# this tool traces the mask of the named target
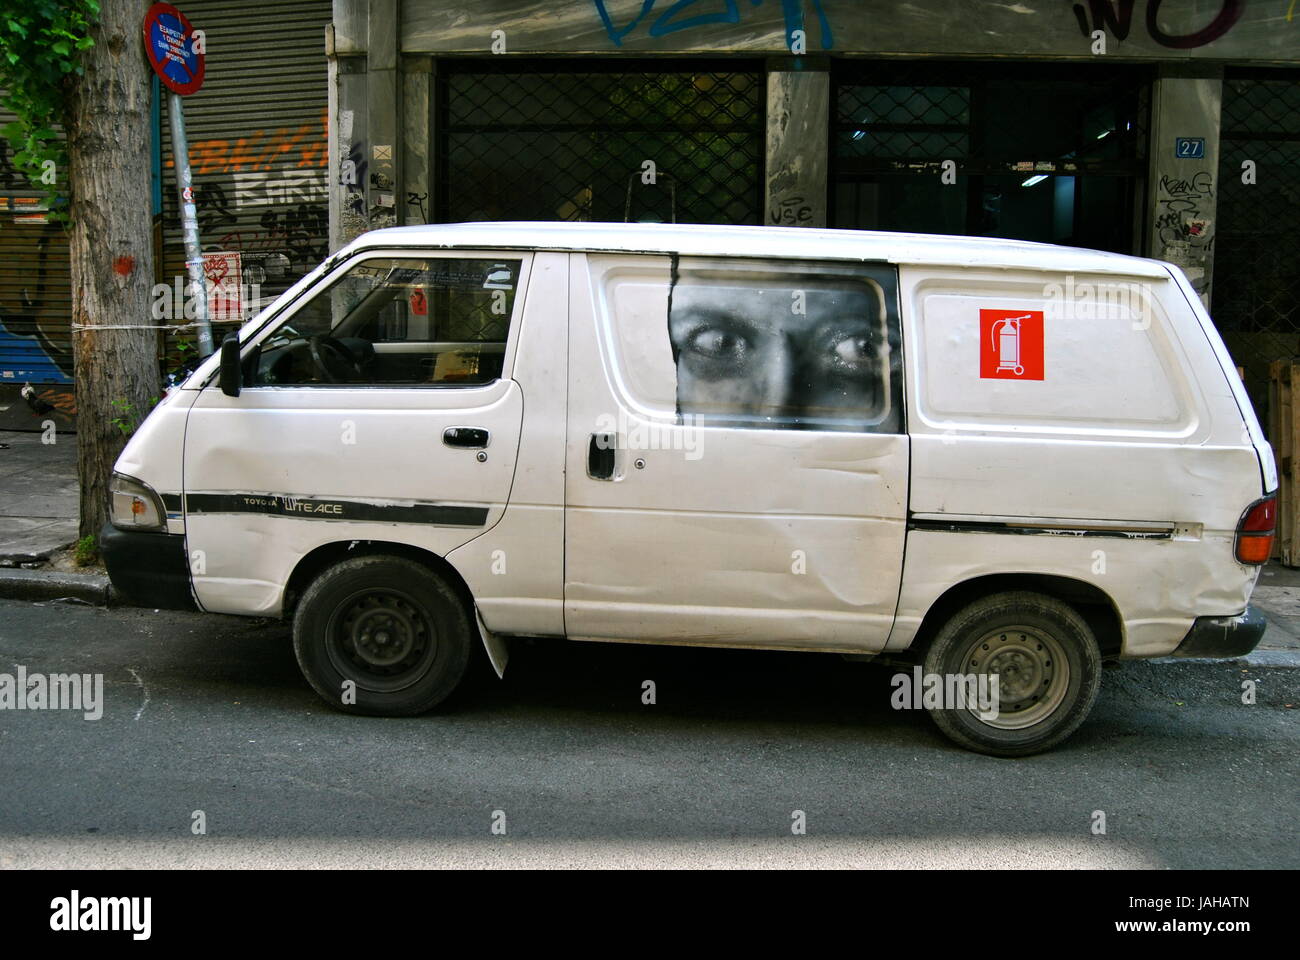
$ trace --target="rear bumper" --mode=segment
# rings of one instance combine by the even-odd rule
[[[192,593],[188,558],[184,535],[122,531],[106,523],[99,537],[100,551],[113,587],[129,604],[165,609],[196,609]]]
[[[1254,650],[1264,634],[1267,625],[1264,617],[1257,609],[1248,606],[1243,614],[1226,617],[1199,617],[1194,620],[1192,627],[1173,653],[1173,657],[1224,658],[1242,656]]]

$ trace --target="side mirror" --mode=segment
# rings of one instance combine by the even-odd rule
[[[242,376],[240,354],[240,346],[237,333],[232,331],[226,335],[222,342],[220,349],[219,385],[222,392],[228,396],[239,397],[242,386]]]

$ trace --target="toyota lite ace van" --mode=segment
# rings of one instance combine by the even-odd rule
[[[1102,661],[1170,656],[1229,657],[1253,650],[1265,626],[1247,602],[1272,545],[1277,477],[1273,456],[1222,341],[1182,272],[1166,263],[1087,250],[999,240],[826,230],[646,224],[487,223],[377,229],[339,251],[231,337],[148,416],[117,462],[102,550],[117,591],[143,605],[292,619],[294,649],[306,679],[333,707],[362,714],[411,715],[432,709],[455,689],[478,642],[501,674],[511,636],[822,652],[908,664],[918,677],[989,681],[995,702],[925,702],[942,731],[964,747],[1008,757],[1044,750],[1082,724],[1097,696]]]

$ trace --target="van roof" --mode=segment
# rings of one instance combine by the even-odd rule
[[[482,222],[420,225],[373,230],[359,236],[351,248],[423,246],[489,249],[533,249],[582,252],[678,253],[682,255],[772,257],[790,259],[880,261],[902,264],[945,265],[1102,273],[1168,278],[1167,266],[1159,261],[1082,248],[994,238],[932,235],[894,232],[787,227],[644,223],[546,222]]]

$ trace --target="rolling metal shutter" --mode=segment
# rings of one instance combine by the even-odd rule
[[[188,0],[182,9],[193,24],[207,34],[206,80],[199,92],[183,99],[203,251],[239,253],[243,285],[257,284],[262,301],[275,297],[326,257],[328,244],[327,159],[327,67],[324,44],[325,28],[331,17],[331,0],[268,0],[246,5],[220,0]],[[167,106],[164,102],[161,125],[164,220],[162,275],[170,285],[186,274]],[[232,315],[215,327],[217,339],[239,319]],[[250,290],[245,291],[244,313],[251,313]]]
[[[63,227],[46,221],[43,192],[33,188],[11,163],[12,147],[0,137],[0,385],[31,383],[71,383],[73,365],[71,347],[70,312],[71,288],[68,243]],[[0,127],[11,122],[15,116],[0,109]]]

